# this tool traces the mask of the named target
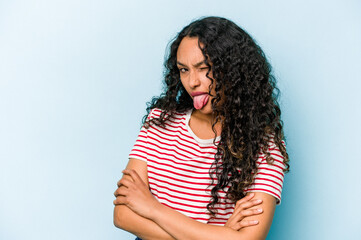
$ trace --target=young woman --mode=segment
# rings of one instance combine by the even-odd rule
[[[158,98],[154,98],[147,109],[148,113],[136,142],[129,156],[129,162],[116,191],[114,222],[116,226],[132,233],[143,239],[265,239],[271,225],[276,205],[280,203],[284,174],[289,169],[288,157],[283,140],[283,131],[279,108],[276,97],[278,91],[268,63],[262,50],[246,32],[229,20],[217,17],[208,17],[193,22],[183,29],[171,45],[168,61],[166,61],[165,90]]]

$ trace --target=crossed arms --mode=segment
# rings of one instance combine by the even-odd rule
[[[250,240],[255,239],[265,239],[272,223],[276,203],[276,199],[272,196],[268,194],[260,192],[249,194],[244,198],[237,202],[234,212],[228,221],[225,226],[218,226],[205,224],[192,219],[158,202],[149,191],[146,162],[135,159],[130,159],[123,177],[118,183],[118,188],[115,193],[114,224],[118,227],[132,233],[145,240],[156,240],[184,239],[189,240],[210,239],[245,239]],[[256,211],[261,208],[261,212]],[[261,200],[261,203],[255,200]]]

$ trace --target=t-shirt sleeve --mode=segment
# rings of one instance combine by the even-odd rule
[[[139,133],[135,143],[128,157],[129,159],[132,158],[138,159],[140,160],[147,161],[148,157],[148,148],[149,150],[148,141],[148,129],[145,128],[144,125],[143,125]],[[147,120],[153,117],[153,110],[151,110],[151,111],[147,117]]]
[[[260,155],[257,161],[258,170],[253,184],[246,189],[245,192],[262,192],[267,193],[275,197],[277,201],[278,206],[281,202],[281,194],[283,185],[284,175],[283,171],[285,168],[284,159],[278,147],[274,143],[270,143],[268,150],[273,161],[271,164],[267,163],[265,155]]]

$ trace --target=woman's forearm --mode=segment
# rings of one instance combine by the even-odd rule
[[[158,225],[152,221],[141,216],[135,213],[125,205],[116,205],[114,209],[114,224],[115,226],[131,233],[145,240],[176,240],[165,231]]]
[[[154,210],[152,220],[167,232],[172,235],[179,240],[194,240],[205,239],[209,240],[230,239],[234,239],[239,238],[239,232],[235,231],[230,228],[222,226],[208,225],[189,218],[182,214],[164,205],[160,204]]]
[[[249,221],[259,220],[259,224],[252,226],[243,228],[238,231],[236,231],[228,227],[211,225],[199,222],[188,217],[162,204],[158,204],[153,209],[149,218],[176,239],[181,240],[194,240],[205,239],[209,240],[230,239],[236,239],[240,240],[244,239],[249,240],[262,240],[266,239],[269,230],[271,226],[274,214],[276,201],[274,197],[265,193],[255,193],[255,198],[263,200],[262,204],[251,208],[252,209],[262,208],[263,212],[257,216],[255,215],[244,218],[244,220]]]
[[[230,239],[262,240],[266,238],[268,232],[271,225],[276,203],[276,199],[269,194],[259,192],[253,194],[255,198],[261,200],[262,204],[249,208],[253,209],[261,207],[263,210],[259,215],[255,216],[252,214],[242,220],[259,220],[258,225],[240,229],[239,232],[228,227],[209,225],[194,220],[160,203],[149,191],[147,186],[135,170],[124,170],[123,173],[131,177],[131,179],[122,178],[118,183],[121,187],[117,189],[115,205],[125,205],[135,213],[154,222],[171,236],[175,239],[182,240],[194,240],[205,239],[209,240]],[[145,233],[141,221],[137,222],[132,220],[131,226],[122,228],[137,235],[139,228]],[[123,219],[128,218],[127,214],[123,214]],[[153,230],[147,229],[147,233]]]
[[[174,238],[167,233],[154,222],[139,215],[123,204],[119,204],[116,199],[114,202],[115,206],[114,211],[114,216],[113,220],[115,226],[131,233],[145,240],[174,240]],[[147,167],[146,162],[136,159],[130,159],[127,166],[128,169],[134,169],[138,173],[145,183],[148,183],[147,171]],[[119,196],[118,191],[125,188],[124,186],[118,185],[118,188],[115,192],[115,197],[118,198]],[[123,176],[123,178],[129,178],[129,176]],[[149,188],[148,184],[145,185]]]

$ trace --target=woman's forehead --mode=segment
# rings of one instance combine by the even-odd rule
[[[177,53],[177,62],[179,62],[185,64],[190,64],[195,65],[201,62],[203,63],[205,59],[201,49],[200,50],[198,39],[197,37],[184,37],[181,42],[178,48]]]

